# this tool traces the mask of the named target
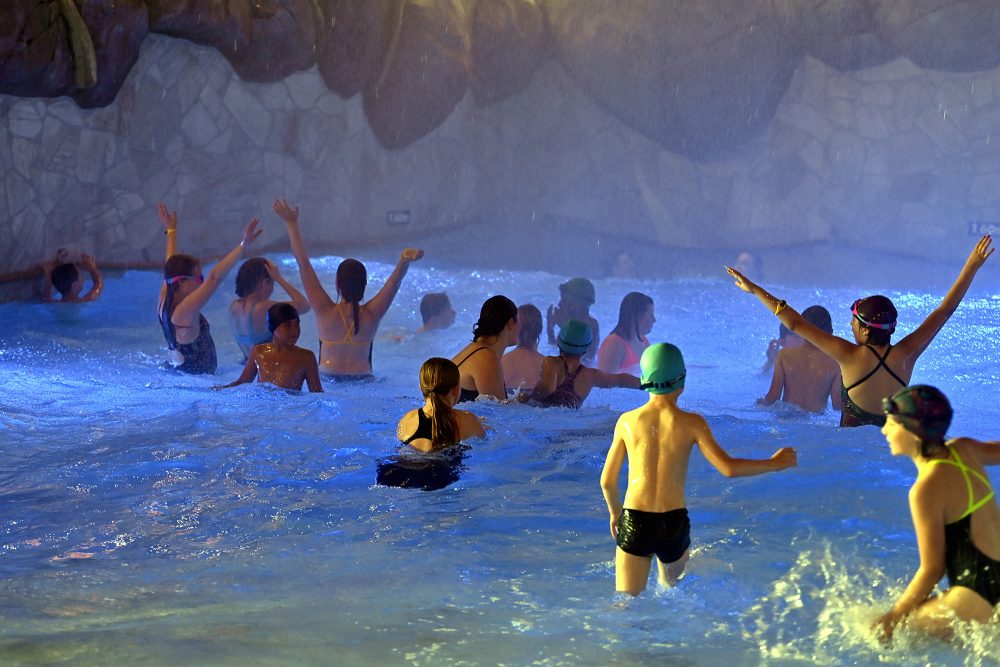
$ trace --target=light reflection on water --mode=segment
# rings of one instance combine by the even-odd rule
[[[418,404],[416,369],[428,355],[450,356],[463,345],[485,295],[501,292],[545,310],[565,278],[541,273],[448,271],[415,264],[382,328],[387,334],[416,328],[419,294],[445,288],[459,313],[455,327],[439,336],[378,341],[375,350],[376,383],[328,386],[326,395],[294,395],[256,385],[215,393],[209,387],[237,376],[240,366],[225,315],[227,299],[218,294],[207,311],[220,350],[221,370],[215,378],[188,377],[161,370],[162,342],[152,313],[156,276],[138,273],[109,281],[103,301],[88,307],[3,304],[0,358],[3,445],[0,449],[0,661],[4,664],[539,664],[543,665],[812,663],[964,664],[961,650],[905,637],[888,653],[873,645],[864,628],[902,589],[918,562],[905,498],[913,468],[890,457],[877,429],[838,430],[834,414],[816,417],[752,406],[768,382],[757,374],[767,341],[778,330],[774,317],[725,281],[641,282],[599,281],[596,315],[608,333],[623,294],[637,288],[654,296],[658,321],[650,338],[680,344],[690,369],[683,404],[706,414],[721,443],[734,455],[762,457],[785,445],[799,448],[799,469],[759,478],[726,480],[695,455],[688,489],[695,552],[682,586],[625,602],[613,595],[613,545],[597,480],[617,414],[645,399],[639,392],[595,390],[582,412],[476,404],[492,428],[489,440],[475,443],[460,482],[431,493],[374,486],[376,459],[395,452],[394,425],[402,411]],[[941,385],[958,406],[954,433],[994,439],[1000,428],[993,402],[1000,372],[994,349],[997,300],[971,297],[925,354],[914,380]],[[837,333],[847,335],[852,291],[784,288],[780,295],[801,308],[818,300],[832,310]],[[890,293],[900,305],[902,335],[937,304],[936,295]],[[978,630],[964,640],[976,661],[1000,654],[995,634]],[[305,316],[301,343],[315,348],[315,321]],[[369,264],[373,288],[380,285],[392,267]],[[321,263],[321,277],[330,285],[336,258]]]

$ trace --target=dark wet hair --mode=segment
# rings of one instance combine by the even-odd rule
[[[240,267],[237,273],[235,281],[235,292],[238,297],[243,298],[252,293],[260,284],[264,279],[269,278],[265,259],[260,257],[255,257],[245,261]]]
[[[71,263],[62,263],[55,267],[51,273],[51,281],[54,288],[62,294],[65,295],[71,291],[73,285],[79,278],[79,271],[75,264]]]
[[[833,333],[832,317],[828,310],[822,306],[818,305],[814,305],[805,309],[802,313],[802,317],[808,322],[817,328],[829,334]]]
[[[898,315],[896,309],[890,299],[881,295],[872,295],[857,300],[852,306],[852,314],[869,333],[867,343],[880,346],[888,344],[895,329]]]
[[[460,435],[457,420],[452,407],[444,398],[458,386],[460,381],[460,372],[456,364],[449,359],[438,357],[432,357],[423,363],[420,370],[420,387],[422,395],[431,400],[434,410],[432,419],[431,440],[432,448],[438,448],[457,443]]]
[[[482,337],[495,336],[502,332],[508,322],[517,320],[518,309],[514,302],[502,295],[496,295],[486,300],[482,306],[479,319],[473,328],[473,340],[475,341]]]
[[[269,331],[273,333],[279,326],[286,322],[299,320],[299,314],[296,308],[289,303],[285,302],[279,302],[270,306],[267,312],[267,324]]]
[[[339,293],[344,300],[352,305],[354,324],[354,333],[358,334],[360,325],[359,318],[360,302],[363,298],[367,282],[367,272],[364,264],[354,258],[349,258],[342,261],[338,267],[336,274],[336,286]]]
[[[647,295],[637,292],[630,292],[621,300],[618,323],[612,332],[624,339],[639,338],[638,321],[649,307],[653,305],[653,299]]]
[[[518,345],[522,347],[531,347],[537,344],[541,334],[542,328],[542,316],[540,310],[531,303],[519,306],[517,310],[517,318],[520,323],[518,341]]]
[[[429,320],[441,313],[450,305],[450,300],[448,296],[445,292],[426,293],[422,298],[419,307],[423,324],[427,324]]]
[[[883,399],[883,414],[897,418],[906,429],[920,438],[921,444],[921,454],[926,458],[933,454],[936,449],[944,445],[946,434],[953,416],[953,411],[947,398],[938,388],[927,385],[912,385],[901,389],[891,397]]]
[[[171,278],[194,275],[201,262],[197,257],[181,253],[173,255],[167,259],[164,265],[164,278],[167,282],[165,294],[161,310],[159,314],[161,326],[169,349],[173,350],[177,346],[174,328],[171,323],[172,312],[175,306],[176,293],[180,286],[179,282],[169,283]]]

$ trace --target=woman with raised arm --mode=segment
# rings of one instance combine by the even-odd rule
[[[164,283],[161,287],[158,309],[158,316],[169,351],[168,363],[177,370],[193,374],[213,374],[217,366],[217,356],[208,321],[201,312],[228,273],[261,231],[256,229],[259,221],[256,217],[248,223],[240,243],[215,264],[207,276],[203,276],[201,260],[193,256],[177,253],[176,235],[178,218],[176,212],[170,212],[162,202],[158,207],[159,217],[164,226],[167,239],[164,269]]]
[[[942,638],[951,636],[955,621],[988,622],[995,619],[1000,601],[1000,510],[984,466],[1000,464],[1000,444],[964,438],[945,439],[952,417],[952,408],[943,393],[931,386],[915,385],[901,390],[883,401],[883,412],[887,418],[883,431],[893,456],[910,456],[917,469],[917,477],[909,493],[909,502],[918,545],[920,564],[910,583],[891,609],[876,621],[874,628],[882,641],[888,642],[900,623]],[[950,586],[941,596],[933,596],[932,591],[946,573]]]
[[[379,325],[398,291],[411,263],[423,257],[423,250],[408,248],[403,250],[394,270],[380,291],[366,303],[361,303],[367,283],[367,273],[364,265],[356,259],[346,259],[339,265],[336,276],[336,288],[340,301],[333,301],[322,285],[310,261],[298,224],[299,210],[290,206],[284,199],[277,199],[273,206],[275,212],[286,224],[292,251],[298,263],[301,281],[310,305],[315,312],[320,344],[319,364],[322,373],[339,380],[359,380],[372,378],[372,343]]]
[[[281,275],[277,265],[267,259],[260,257],[255,257],[245,261],[237,271],[235,291],[238,298],[233,301],[229,311],[230,321],[234,336],[244,355],[244,361],[249,357],[255,345],[272,341],[272,334],[268,327],[267,314],[270,307],[278,302],[271,300],[275,283],[281,286],[290,298],[290,303],[300,315],[310,311],[310,305],[304,296]]]
[[[852,306],[852,331],[855,339],[853,343],[823,331],[809,323],[783,300],[778,299],[731,267],[725,267],[739,288],[756,296],[791,331],[814,345],[840,365],[842,380],[841,395],[842,403],[841,426],[885,425],[885,417],[881,413],[881,400],[909,383],[917,360],[958,307],[981,266],[993,252],[991,236],[985,235],[977,242],[956,280],[938,307],[913,331],[893,346],[889,340],[896,327],[897,313],[891,301],[886,296],[876,295],[857,299]]]

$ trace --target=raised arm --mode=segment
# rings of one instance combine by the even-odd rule
[[[757,404],[766,406],[770,406],[776,402],[781,398],[784,385],[784,369],[783,356],[779,353],[775,360],[772,375],[772,380],[768,391],[765,396],[757,400]]]
[[[178,219],[176,211],[171,212],[164,203],[159,203],[157,208],[160,221],[164,228],[164,233],[166,236],[166,244],[164,262],[177,252],[177,243],[176,239]],[[166,293],[166,284],[162,283],[160,289],[160,303],[162,303]]]
[[[291,304],[297,311],[301,315],[309,312],[311,307],[308,300],[292,285],[282,276],[277,265],[269,260],[265,260],[265,267],[268,274],[273,281],[281,286],[291,299]]]
[[[365,304],[365,308],[379,321],[386,313],[398,291],[411,263],[422,258],[425,252],[421,249],[407,248],[402,251],[393,271],[379,292]]]
[[[890,611],[882,616],[876,621],[875,628],[882,641],[890,641],[897,625],[906,617],[926,601],[934,588],[945,573],[945,541],[944,520],[940,502],[935,498],[929,485],[916,483],[910,490],[910,507],[917,540],[920,559],[920,566],[907,587]]]
[[[930,343],[959,306],[978,271],[995,249],[991,247],[992,239],[990,235],[985,235],[978,241],[966,261],[958,277],[938,307],[930,313],[920,326],[900,341],[899,346],[903,346],[911,357],[920,355]]]
[[[218,261],[205,278],[203,283],[175,307],[171,316],[171,320],[175,326],[192,326],[202,309],[220,285],[228,273],[250,245],[262,232],[256,228],[260,221],[255,218],[250,221],[245,229],[242,241],[226,255]]]
[[[336,305],[323,287],[312,265],[306,248],[300,232],[298,223],[299,211],[297,207],[293,208],[283,199],[276,199],[273,205],[273,211],[285,222],[292,251],[295,257],[299,268],[300,278],[308,300],[317,315],[326,316]]]
[[[103,279],[95,261],[94,257],[88,254],[82,255],[80,264],[90,275],[92,283],[91,289],[81,297],[80,301],[95,301],[101,296],[104,285]]]
[[[778,299],[731,267],[726,267],[726,271],[735,279],[735,285],[744,291],[754,295],[791,331],[814,345],[823,352],[840,364],[848,360],[855,346],[851,343],[841,338],[825,332],[812,325],[784,301]]]
[[[795,449],[789,448],[782,448],[778,450],[768,459],[747,459],[731,457],[716,441],[706,421],[700,415],[693,415],[692,419],[696,420],[694,429],[696,441],[700,450],[707,460],[722,474],[727,477],[738,477],[753,476],[780,470],[797,465]]]
[[[614,431],[612,443],[607,455],[601,476],[600,483],[609,514],[610,531],[613,537],[617,538],[618,521],[622,511],[623,503],[620,495],[618,483],[627,452],[624,438],[625,430],[629,427],[619,418]]]

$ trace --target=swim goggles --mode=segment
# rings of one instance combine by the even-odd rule
[[[686,377],[686,370],[678,376],[669,381],[659,382],[648,382],[640,384],[640,390],[657,389],[672,389],[677,385],[683,382]]]
[[[203,274],[193,275],[195,276],[187,275],[180,275],[165,279],[165,285],[172,285],[177,283],[185,279],[192,279],[196,280],[199,285],[204,284],[204,278]]]
[[[897,322],[881,323],[867,320],[858,312],[858,307],[864,298],[856,300],[852,305],[851,310],[853,316],[858,319],[861,324],[867,327],[882,330],[894,331]]]

